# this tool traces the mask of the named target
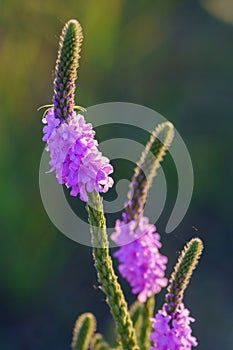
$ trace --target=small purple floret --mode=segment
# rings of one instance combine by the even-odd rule
[[[44,135],[42,140],[46,142],[47,142],[60,123],[60,121],[59,119],[54,117],[54,113],[52,109],[49,109],[47,114],[46,115],[43,119],[42,122],[47,125],[44,126],[43,131]]]
[[[190,326],[190,323],[195,321],[195,319],[189,316],[190,313],[188,309],[186,309],[182,303],[181,303],[177,312],[172,320],[172,315],[168,315],[165,307],[156,314],[155,318],[152,318],[153,326],[152,324],[154,330],[151,334],[150,339],[154,344],[150,348],[150,350],[191,350],[192,346],[197,346],[198,344],[196,338],[192,336],[192,330]]]
[[[133,294],[138,294],[138,301],[145,302],[153,293],[155,294],[159,293],[161,289],[167,285],[167,280],[164,275],[168,258],[160,254],[159,249],[162,245],[160,241],[160,235],[156,233],[156,229],[154,225],[150,224],[147,217],[141,217],[137,220],[132,220],[127,224],[123,221],[117,220],[115,228],[116,231],[111,235],[111,239],[118,245],[122,247],[113,255],[120,261],[119,270],[122,276],[131,284]]]
[[[50,172],[55,171],[59,183],[64,184],[71,189],[70,195],[75,196],[80,195],[81,200],[88,201],[88,192],[96,191],[99,192],[107,192],[109,188],[113,186],[113,180],[109,176],[113,171],[113,167],[109,163],[109,159],[101,155],[103,154],[97,150],[98,143],[94,138],[95,132],[92,128],[92,124],[86,123],[83,116],[74,112],[65,122],[60,119],[55,117],[53,109],[51,107],[42,122],[47,124],[43,129],[44,135],[43,140],[47,142],[46,150],[50,152],[50,163],[51,167]]]

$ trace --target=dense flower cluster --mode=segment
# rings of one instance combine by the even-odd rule
[[[150,224],[148,218],[142,216],[137,220],[133,220],[127,224],[123,221],[117,220],[115,228],[116,231],[111,235],[112,240],[121,248],[113,255],[118,258],[120,263],[119,270],[124,278],[131,284],[133,294],[138,294],[138,300],[142,302],[146,301],[148,297],[154,293],[159,293],[162,287],[167,286],[167,280],[164,276],[165,268],[166,270],[167,257],[160,254],[159,249],[162,245],[160,241],[160,235],[156,233],[156,229],[154,225]]]
[[[50,172],[55,171],[59,183],[63,184],[72,189],[70,194],[75,197],[79,192],[81,200],[88,201],[88,192],[96,191],[99,192],[107,192],[109,188],[113,186],[113,181],[109,174],[113,173],[113,168],[109,163],[109,159],[103,157],[101,152],[97,150],[98,143],[94,138],[95,133],[90,123],[87,124],[83,116],[74,112],[70,118],[65,121],[55,117],[53,108],[51,108],[43,119],[43,123],[47,124],[43,129],[44,136],[43,141],[47,142],[46,150],[50,152],[50,163],[51,167]]]
[[[152,319],[153,323],[153,331],[150,338],[154,345],[149,350],[191,350],[192,346],[198,346],[196,338],[191,335],[192,331],[190,325],[190,323],[195,321],[195,319],[189,316],[190,313],[188,309],[186,309],[182,303],[181,303],[174,317],[168,314],[165,307],[157,313],[155,318]]]

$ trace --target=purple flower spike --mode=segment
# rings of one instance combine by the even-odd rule
[[[160,235],[156,233],[156,229],[154,225],[150,224],[147,217],[141,217],[137,220],[133,220],[127,224],[125,222],[117,220],[115,228],[116,230],[111,236],[112,240],[121,247],[114,255],[120,261],[119,270],[123,277],[131,284],[133,294],[138,294],[138,300],[141,302],[145,302],[153,293],[155,294],[159,293],[162,287],[166,287],[168,280],[164,277],[167,261],[167,257],[160,254],[159,249],[162,245],[160,241]]]
[[[191,350],[192,346],[197,346],[198,344],[196,338],[192,336],[192,331],[190,325],[190,323],[196,320],[188,315],[190,314],[189,310],[184,307],[183,303],[181,303],[177,312],[174,319],[172,319],[172,315],[168,314],[165,307],[156,314],[155,318],[152,319],[153,325],[152,325],[154,330],[151,334],[150,340],[154,343],[150,348],[150,350]]]
[[[113,168],[109,163],[109,159],[103,156],[97,149],[98,143],[94,138],[95,133],[91,124],[87,124],[83,116],[73,112],[69,119],[63,121],[55,117],[52,107],[42,121],[47,124],[43,129],[44,135],[43,140],[47,142],[46,150],[50,152],[50,163],[51,167],[50,172],[55,171],[59,183],[64,184],[71,189],[70,195],[75,196],[80,195],[81,200],[88,201],[88,192],[96,191],[99,192],[107,192],[109,188],[113,186],[113,180],[108,176],[113,172]]]

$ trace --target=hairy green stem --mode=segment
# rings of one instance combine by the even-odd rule
[[[139,350],[137,343],[136,336],[125,299],[121,288],[114,271],[111,258],[109,254],[109,246],[106,228],[106,222],[103,210],[102,200],[99,194],[95,192],[92,192],[89,197],[87,208],[91,230],[91,234],[93,250],[93,255],[95,263],[95,267],[97,271],[98,279],[101,285],[103,292],[106,294],[108,303],[115,322],[120,343],[124,350]]]
[[[155,296],[153,295],[149,297],[143,306],[142,313],[142,318],[143,318],[141,330],[140,335],[140,341],[139,346],[140,344],[140,350],[148,350],[150,346],[150,335],[152,327],[151,321],[151,317],[153,317],[154,313],[155,300]]]
[[[140,343],[140,335],[142,327],[143,317],[142,318],[143,308],[143,304],[137,300],[131,305],[130,310],[130,314],[133,324],[135,330],[138,343]]]

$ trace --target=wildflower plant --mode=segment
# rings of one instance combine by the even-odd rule
[[[42,121],[45,125],[43,129],[43,139],[46,143],[46,149],[50,155],[50,172],[55,172],[58,182],[71,189],[70,195],[77,196],[86,203],[90,227],[94,263],[101,289],[104,293],[115,323],[116,331],[115,350],[136,350],[185,350],[197,346],[197,341],[192,332],[190,324],[195,320],[189,316],[189,310],[183,305],[183,296],[203,249],[203,244],[199,238],[195,238],[188,242],[180,255],[169,282],[165,275],[168,258],[160,253],[162,247],[161,238],[155,226],[144,214],[144,207],[147,200],[149,189],[159,167],[174,137],[174,127],[169,121],[158,125],[153,131],[139,162],[135,168],[122,218],[117,220],[111,238],[119,248],[113,255],[119,260],[119,272],[128,282],[137,298],[134,304],[129,307],[114,269],[109,250],[109,243],[102,200],[100,193],[105,193],[114,185],[111,176],[113,168],[109,160],[98,149],[98,145],[93,128],[77,110],[84,111],[83,107],[75,106],[75,85],[83,37],[81,25],[75,20],[69,20],[64,27],[60,39],[58,57],[55,70],[54,91],[53,102],[45,112]],[[94,315],[86,313],[78,317],[74,329],[71,347],[75,350],[107,350],[114,349],[106,341],[103,335],[97,332],[98,327]],[[167,286],[167,292],[163,307],[155,314],[155,296]]]

